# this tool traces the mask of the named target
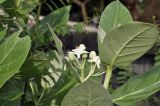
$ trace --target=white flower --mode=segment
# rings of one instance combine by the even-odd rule
[[[80,44],[77,48],[72,50],[75,55],[76,55],[78,59],[80,58],[81,54],[88,53],[86,50],[85,52],[86,48],[84,44]]]
[[[95,51],[91,51],[89,55],[90,59],[89,58],[88,62],[95,63],[98,69],[100,68],[100,57],[96,55],[96,52]]]

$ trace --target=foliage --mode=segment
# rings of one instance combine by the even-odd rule
[[[88,52],[83,44],[80,45],[76,48],[66,54],[63,51],[63,44],[57,35],[65,35],[70,29],[67,24],[69,19],[69,13],[72,6],[65,6],[52,12],[40,20],[40,13],[42,8],[42,4],[46,2],[45,0],[26,0],[0,0],[0,5],[5,14],[1,16],[0,25],[0,81],[0,102],[2,106],[100,106],[112,106],[115,104],[122,106],[134,106],[137,102],[145,99],[157,92],[160,91],[159,62],[157,62],[153,68],[141,75],[133,76],[128,74],[128,70],[117,74],[124,76],[122,80],[129,76],[129,80],[123,85],[115,89],[112,88],[111,83],[112,73],[115,68],[122,68],[129,67],[131,63],[140,57],[153,47],[157,40],[159,33],[157,26],[152,24],[140,22],[134,22],[127,8],[118,0],[114,1],[106,7],[101,16],[98,28],[98,44],[99,56],[93,51]],[[79,23],[74,26],[74,29],[78,32],[84,32],[84,23]],[[35,23],[32,27],[28,27],[29,15],[33,16]],[[107,73],[103,81],[102,73]],[[155,60],[159,61],[159,52]]]

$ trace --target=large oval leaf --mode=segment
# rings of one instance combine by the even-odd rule
[[[118,27],[113,30],[108,34],[110,36],[106,36],[102,44],[100,44],[101,48],[99,49],[101,60],[104,64],[108,64],[112,66],[114,65],[115,66],[120,67],[129,65],[133,61],[141,56],[153,46],[156,40],[159,33],[158,28],[154,25],[145,23],[135,22],[133,23],[129,23],[125,25]]]
[[[113,92],[112,96],[113,98],[113,102],[120,105],[124,106],[126,104],[131,104],[135,102],[139,101],[151,95],[160,90],[160,65],[158,66],[157,66],[148,71],[141,75],[135,77],[129,80],[122,86]]]
[[[111,3],[106,7],[101,16],[99,26],[99,30],[102,29],[103,29],[103,31],[107,34],[113,29],[117,27],[118,26],[120,26],[133,21],[132,16],[131,17],[130,13],[126,7],[118,0],[116,1],[115,1]],[[100,34],[99,33],[99,36],[102,40],[104,36]]]
[[[103,86],[91,80],[87,80],[89,81],[83,83],[76,87],[70,90],[66,96],[65,97],[63,101],[61,106],[113,106],[112,101],[109,94],[105,89],[104,87],[103,89]]]
[[[20,38],[17,36],[21,33],[19,32],[21,31],[17,32],[12,35],[1,45],[0,46],[0,51],[1,49],[0,54],[0,88],[1,88],[3,84],[17,72],[18,72],[19,69],[23,63],[29,51],[31,42],[29,37]]]

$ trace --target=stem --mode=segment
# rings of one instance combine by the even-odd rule
[[[38,27],[39,19],[41,11],[42,5],[41,1],[40,0],[40,4],[39,4],[37,13],[36,18],[35,30],[35,34],[39,33],[38,32]]]
[[[107,66],[105,79],[103,86],[107,89],[108,88],[111,77],[112,73],[112,68],[109,66]]]
[[[72,63],[69,62],[69,64],[73,70],[74,71],[72,71],[75,76],[75,78],[76,78],[78,82],[82,82],[82,78],[80,76],[78,72],[72,64]]]
[[[84,80],[84,69],[81,69],[81,76],[83,82]]]
[[[86,5],[83,4],[81,7],[82,14],[85,25],[86,24],[88,23],[88,15],[86,9]]]
[[[36,92],[35,94],[34,89],[32,83],[30,82],[29,84],[33,95],[33,99],[35,104],[36,104]]]
[[[46,91],[46,87],[45,86],[38,100],[35,105],[35,106],[39,106],[40,103]]]
[[[97,65],[91,65],[91,69],[88,75],[87,76],[84,80],[85,81],[87,81],[94,73],[96,66]]]
[[[81,77],[84,82],[85,77],[84,74],[84,70],[86,59],[82,59],[82,64],[80,69],[81,71]]]

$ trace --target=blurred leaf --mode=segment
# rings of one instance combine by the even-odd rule
[[[23,92],[19,90],[13,90],[15,91],[10,91],[2,93],[0,93],[0,100],[6,101],[10,102],[8,101],[13,101],[17,99],[23,95]]]
[[[5,0],[7,1],[3,2],[2,7],[3,5],[3,9],[6,10],[4,11],[8,13],[10,17],[16,17],[14,16],[19,17],[26,16],[35,8],[36,8],[39,2],[39,0]]]
[[[115,103],[119,105],[125,106],[125,105],[134,103],[146,98],[151,95],[155,93],[160,90],[160,65],[159,65],[155,67],[154,67],[150,70],[141,75],[134,77],[129,80],[123,85],[119,88],[114,91],[112,95],[113,101]]]
[[[61,35],[64,36],[69,32],[69,28],[66,26],[59,26],[61,27],[56,27],[58,28],[54,29],[54,33],[55,31],[57,35]]]
[[[6,1],[7,0],[0,0],[0,4]]]
[[[83,23],[77,23],[74,27],[74,28],[76,31],[76,32],[80,33],[85,31]]]
[[[131,17],[130,13],[126,7],[118,0],[117,0],[115,1],[114,1],[107,6],[103,12],[100,19],[99,28],[103,29],[103,31],[107,34],[103,35],[99,34],[98,37],[99,35],[100,40],[104,40],[103,39],[106,35],[109,36],[108,33],[113,29],[117,27],[133,21],[132,16]]]
[[[145,53],[153,46],[157,39],[159,32],[156,26],[155,26],[151,24],[136,22],[133,23],[130,23],[116,28],[109,33],[108,36],[105,37],[103,43],[98,46],[102,46],[101,47],[99,50],[101,61],[106,65],[114,66],[119,67],[127,66],[132,62],[137,59]]]
[[[61,106],[113,106],[111,98],[109,94],[100,84],[95,82],[91,80],[89,80],[83,83],[78,86],[75,87],[68,92],[63,101]]]
[[[11,78],[14,74],[18,72],[19,69],[23,63],[25,59],[26,58],[29,51],[31,42],[29,37],[19,38],[18,35],[19,35],[21,31],[17,31],[19,32],[16,32],[12,35],[4,42],[0,45],[0,51],[1,49],[0,54],[0,89],[6,81]]]

